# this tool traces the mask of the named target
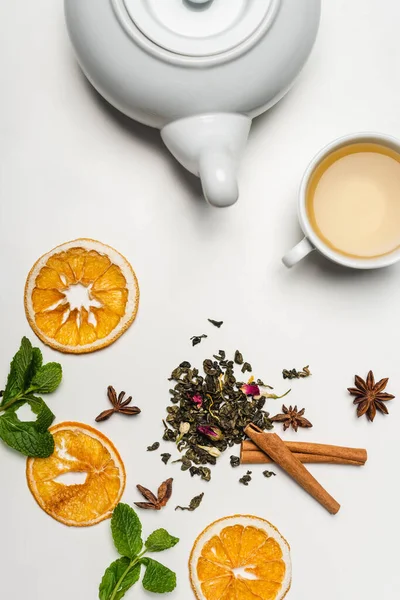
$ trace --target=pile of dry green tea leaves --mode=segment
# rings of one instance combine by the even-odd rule
[[[202,373],[185,360],[171,374],[170,381],[174,381],[175,385],[170,391],[172,405],[167,408],[168,415],[163,423],[165,428],[163,439],[175,443],[181,456],[176,462],[180,462],[182,470],[189,471],[192,476],[197,475],[208,482],[211,477],[211,470],[207,465],[215,465],[218,457],[225,451],[245,439],[244,429],[251,421],[263,430],[273,429],[273,424],[264,408],[267,397],[276,399],[286,395],[290,390],[281,396],[271,393],[272,388],[261,380],[251,376],[247,383],[237,381],[234,370],[240,368],[242,373],[252,373],[252,366],[244,360],[240,352],[236,351],[233,361],[228,359],[225,352],[221,350],[213,358],[204,360]],[[239,457],[231,456],[231,466],[239,466]],[[162,456],[163,462],[168,462],[170,455],[166,452]]]

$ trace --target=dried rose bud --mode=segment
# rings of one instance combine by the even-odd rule
[[[210,439],[214,441],[218,441],[223,439],[223,434],[221,430],[217,427],[213,425],[204,425],[202,426],[198,426],[197,429],[200,433],[204,435]]]
[[[201,449],[205,451],[212,456],[216,458],[217,458],[221,455],[221,451],[218,449],[212,446],[199,446],[201,445],[197,446]]]
[[[242,384],[244,385],[240,388],[242,392],[248,396],[256,397],[260,397],[261,395],[260,389],[258,385],[254,384]]]
[[[192,398],[193,403],[196,404],[196,405],[199,410],[202,406],[203,402],[203,398],[198,393],[196,396],[195,394]]]

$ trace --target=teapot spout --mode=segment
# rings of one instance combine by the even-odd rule
[[[212,205],[218,207],[225,207],[233,204],[237,201],[239,194],[237,180],[237,172],[241,156],[247,141],[251,125],[251,119],[244,115],[225,113],[216,113],[195,116],[182,119],[173,122],[164,127],[161,132],[164,143],[176,159],[187,169],[201,179],[204,194],[207,201]]]

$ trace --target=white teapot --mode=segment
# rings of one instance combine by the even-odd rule
[[[284,96],[305,63],[314,43],[319,25],[321,0],[65,0],[65,11],[68,30],[81,68],[95,88],[115,107],[137,121],[161,129],[162,140],[179,162],[190,171],[200,177],[206,199],[214,206],[229,206],[238,199],[238,190],[236,173],[240,157],[246,144],[252,119],[268,109]]]

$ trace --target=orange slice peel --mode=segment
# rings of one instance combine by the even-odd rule
[[[29,458],[27,462],[26,474],[29,488],[40,507],[49,515],[65,525],[82,527],[93,525],[110,517],[114,509],[121,499],[125,487],[126,475],[124,465],[118,451],[110,440],[97,430],[85,424],[74,422],[64,422],[49,428],[55,440],[55,449],[53,455],[45,459]],[[68,485],[62,482],[62,476],[68,473],[86,473],[85,483]]]
[[[236,515],[216,521],[207,527],[196,539],[189,560],[190,581],[197,600],[282,600],[290,589],[292,572],[289,545],[276,528],[266,520],[248,515]]]
[[[58,246],[38,259],[32,268],[26,281],[24,299],[26,316],[34,332],[44,343],[59,351],[67,353],[83,353],[92,352],[108,346],[121,336],[133,322],[137,313],[139,302],[139,285],[135,274],[128,260],[113,248],[95,240],[81,238]],[[86,306],[73,299],[73,294],[78,290],[86,296]]]

